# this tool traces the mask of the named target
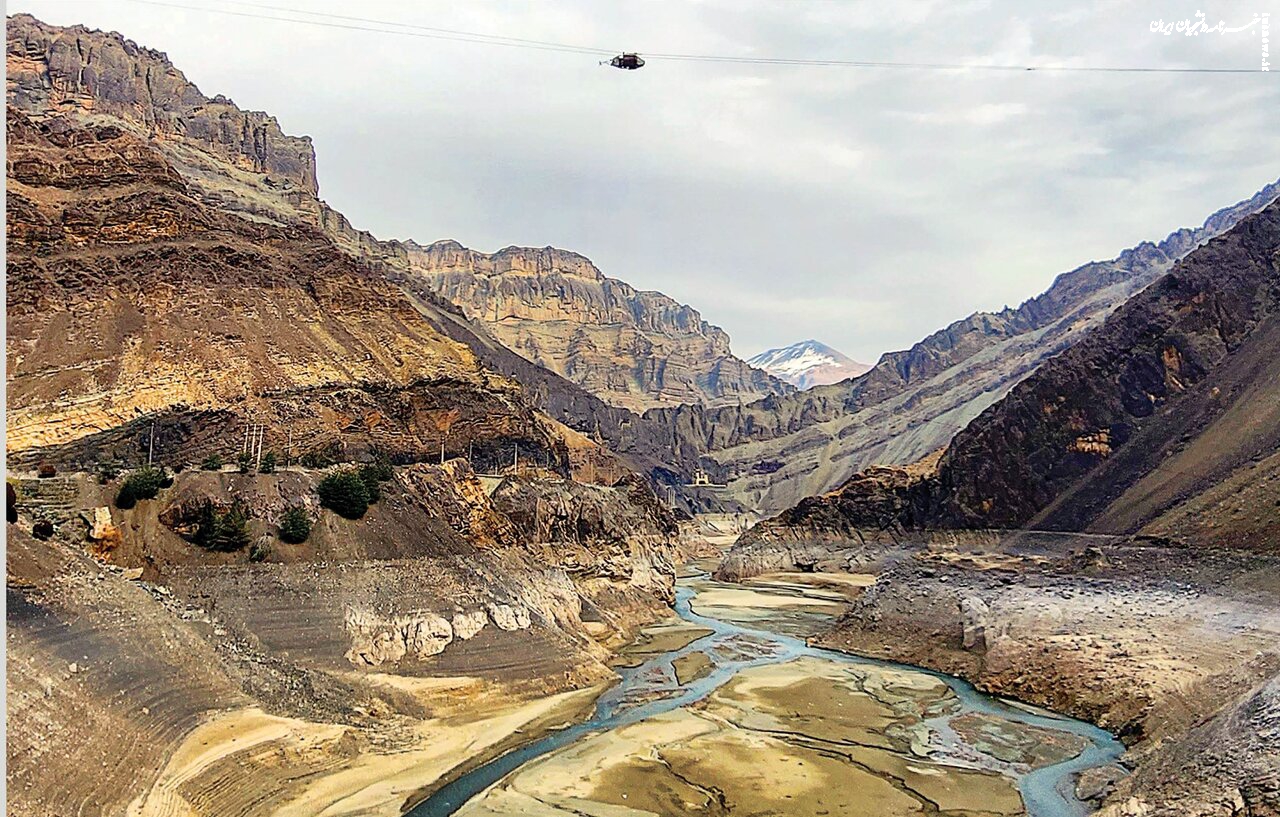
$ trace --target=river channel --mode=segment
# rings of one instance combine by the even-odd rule
[[[679,579],[674,607],[679,619],[651,627],[634,647],[622,653],[621,681],[598,699],[592,718],[531,742],[471,770],[440,789],[409,812],[410,817],[528,815],[545,817],[710,814],[876,815],[951,814],[1080,817],[1089,811],[1073,794],[1075,773],[1115,762],[1124,748],[1112,735],[1088,723],[983,694],[961,679],[909,666],[851,656],[810,646],[804,638],[821,630],[846,604],[850,588],[797,574],[743,585],[719,584],[700,571]]]

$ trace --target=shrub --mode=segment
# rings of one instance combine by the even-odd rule
[[[127,483],[122,485],[117,494],[114,501],[117,508],[124,510],[131,509],[136,506],[138,499],[133,487]]]
[[[358,519],[364,515],[370,502],[368,486],[357,469],[348,468],[328,473],[317,486],[317,493],[323,506],[348,519]]]
[[[376,504],[381,498],[380,484],[376,477],[371,474],[366,470],[367,466],[358,467],[356,472],[364,485],[368,504]]]
[[[47,519],[40,519],[34,522],[32,532],[32,536],[37,539],[46,540],[52,537],[54,533],[54,526],[51,520]]]
[[[323,448],[310,450],[304,453],[299,461],[302,466],[308,468],[324,468],[339,462],[343,456],[342,447],[335,442],[330,444]]]
[[[105,485],[109,483],[119,475],[120,470],[115,463],[103,463],[98,466],[97,472],[99,483]]]
[[[224,460],[219,454],[215,453],[205,458],[201,465],[202,470],[211,471],[220,471],[224,465]]]
[[[253,458],[248,452],[242,452],[238,458],[238,467],[241,474],[251,473],[253,466]]]
[[[235,502],[225,511],[219,511],[211,501],[207,501],[200,510],[195,531],[191,540],[199,546],[213,551],[228,552],[238,550],[249,544],[248,517],[239,501]]]
[[[171,486],[173,482],[172,477],[162,470],[151,466],[145,466],[130,473],[118,492],[115,503],[118,508],[127,509],[134,507],[139,500],[151,499],[156,497],[161,489]]]
[[[365,484],[369,503],[373,504],[379,501],[381,494],[380,483],[392,479],[394,472],[389,462],[384,459],[379,459],[372,463],[363,465],[358,468],[358,472],[361,479]]]
[[[378,457],[371,463],[361,466],[362,477],[366,478],[366,482],[371,479],[380,482],[385,482],[391,480],[394,475],[394,471],[390,463],[386,458]]]
[[[310,514],[302,507],[294,506],[285,511],[279,523],[279,538],[286,543],[295,544],[301,544],[307,540],[311,531],[312,521]]]
[[[277,461],[274,452],[268,452],[263,455],[259,468],[260,473],[267,474],[272,474],[275,470]]]
[[[51,463],[45,462],[41,462],[38,467],[37,474],[39,479],[46,479],[53,478],[57,473],[56,467]]]
[[[269,540],[264,538],[257,541],[252,545],[249,551],[248,557],[250,562],[259,562],[263,561],[270,555],[271,551]]]

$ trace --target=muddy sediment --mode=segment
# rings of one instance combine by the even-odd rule
[[[873,562],[879,574],[836,625],[817,640],[826,647],[928,667],[969,679],[983,690],[1042,705],[1098,724],[1119,734],[1130,747],[1123,761],[1133,774],[1095,772],[1081,777],[1079,790],[1110,817],[1145,814],[1212,815],[1271,814],[1280,802],[1280,609],[1280,560],[1267,556],[1180,547],[1155,540],[1063,534],[1013,534],[994,540],[984,533],[982,541],[899,543],[889,552],[878,546],[860,554],[858,542],[840,545],[833,562],[863,571]],[[745,543],[727,563],[736,567],[760,560]],[[777,558],[776,546],[768,546],[766,558]]]
[[[631,640],[638,628],[668,613],[676,539],[662,516],[618,490],[538,478],[518,487],[555,508],[527,521],[508,514],[502,489],[486,494],[468,468],[453,464],[402,468],[382,488],[382,499],[359,520],[345,520],[315,506],[316,472],[290,471],[269,475],[185,471],[157,497],[122,511],[110,502],[118,485],[102,486],[85,474],[42,481],[67,486],[65,507],[40,509],[57,513],[54,537],[41,542],[29,534],[35,509],[22,497],[19,523],[8,525],[9,809],[29,815],[326,814],[394,815],[465,761],[475,763],[579,719],[617,675],[608,665],[612,644]],[[247,510],[250,542],[269,542],[268,550],[205,551],[182,535],[182,509],[234,497]],[[287,546],[275,537],[278,514],[292,504],[310,508],[316,521],[306,543]]]
[[[1029,720],[941,677],[905,667],[865,662],[809,648],[792,637],[767,635],[779,626],[790,628],[805,608],[864,581],[777,573],[749,589],[701,579],[686,580],[683,616],[714,627],[715,635],[664,655],[653,655],[611,695],[640,709],[601,709],[576,737],[524,755],[499,777],[479,777],[469,790],[477,793],[456,812],[463,815],[698,814],[967,815],[1024,814],[1023,775],[1081,756],[1092,739],[1063,729],[1055,719]],[[459,789],[451,802],[422,814],[447,814],[469,795]],[[741,625],[708,617],[712,609],[720,614],[732,609]],[[674,706],[662,704],[664,692],[677,695]],[[715,673],[700,693],[695,681]]]

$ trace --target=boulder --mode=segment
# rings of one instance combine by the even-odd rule
[[[960,600],[960,612],[962,632],[962,644],[965,649],[974,652],[985,652],[987,648],[987,636],[989,625],[990,608],[980,597],[970,596]]]
[[[454,615],[451,622],[454,636],[462,640],[469,640],[481,631],[488,622],[488,618],[484,610],[478,609],[467,612],[460,612]]]
[[[527,629],[531,623],[528,609],[518,605],[514,606],[506,604],[489,604],[488,609],[488,614],[493,623],[501,629],[506,631],[510,631]]]
[[[431,613],[423,613],[410,619],[403,628],[405,646],[416,658],[424,658],[442,653],[454,637],[454,631],[449,621],[438,615]]]

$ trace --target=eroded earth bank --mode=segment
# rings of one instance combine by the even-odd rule
[[[13,814],[397,814],[419,789],[468,759],[478,759],[549,727],[576,720],[615,675],[607,664],[612,649],[669,608],[679,536],[673,519],[638,486],[591,487],[553,476],[529,475],[487,485],[461,461],[397,468],[363,518],[351,521],[315,507],[315,471],[292,469],[271,474],[184,471],[156,497],[123,511],[111,502],[118,486],[84,475],[18,481],[18,521],[8,525],[8,806]],[[252,551],[197,547],[191,540],[201,509],[231,496],[247,514]],[[317,522],[305,544],[285,545],[272,521],[289,505],[313,508]],[[52,537],[37,539],[29,532],[41,519],[58,521]]]
[[[1088,772],[1077,781],[1077,794],[1108,814],[1251,815],[1276,813],[1280,748],[1280,558],[1193,549],[1128,537],[993,532],[906,537],[900,542],[807,545],[745,544],[727,554],[721,573],[741,579],[746,564],[813,570],[813,576],[873,573],[877,577],[833,627],[816,640],[825,647],[933,668],[969,679],[982,690],[1039,705],[1099,724],[1118,735],[1129,747],[1119,767]]]

